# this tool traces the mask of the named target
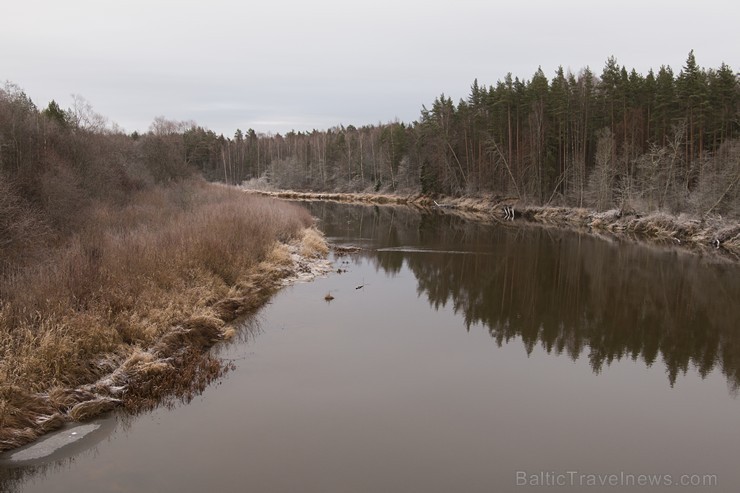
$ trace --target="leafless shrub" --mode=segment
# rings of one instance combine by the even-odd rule
[[[14,434],[0,449],[24,443],[43,431],[41,425],[7,421],[4,411],[24,414],[31,405],[42,406],[45,420],[56,413],[83,420],[117,404],[117,400],[103,394],[124,381],[111,380],[109,384],[81,393],[69,390],[92,384],[112,371],[107,361],[120,361],[124,374],[140,383],[135,392],[128,392],[124,405],[132,408],[153,405],[174,388],[190,396],[223,370],[218,360],[204,356],[204,350],[222,338],[223,323],[260,306],[278,287],[283,265],[268,266],[264,261],[283,262],[285,258],[272,254],[276,242],[296,238],[313,221],[307,211],[296,206],[197,181],[139,191],[124,207],[100,202],[90,210],[87,225],[55,249],[47,248],[45,261],[17,271],[15,277],[0,277],[0,291],[4,296],[0,309],[0,388],[22,389],[0,402],[0,421],[5,420]],[[306,251],[320,250],[320,241],[314,237]],[[30,426],[30,438],[19,431]],[[35,395],[46,395],[40,402]]]
[[[686,122],[680,122],[673,126],[672,138],[666,146],[652,145],[649,151],[634,160],[634,193],[633,198],[636,203],[641,203],[645,212],[668,211],[679,213],[685,209],[688,190],[687,179],[687,166],[683,158],[683,150],[686,127]]]
[[[701,163],[699,180],[696,188],[691,195],[691,202],[698,214],[706,215],[712,213],[735,218],[740,217],[740,140],[734,140],[723,143],[718,152]]]
[[[24,259],[28,259],[33,252],[38,252],[51,237],[51,230],[41,216],[39,211],[22,200],[11,185],[8,179],[0,172],[0,275],[10,269]],[[0,288],[0,301],[3,293]]]
[[[610,129],[600,130],[597,142],[596,161],[596,165],[588,180],[587,199],[590,204],[598,210],[605,210],[613,206],[613,198],[614,184],[617,176],[617,172],[614,160],[615,152],[615,141]]]

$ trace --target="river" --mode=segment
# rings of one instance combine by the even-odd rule
[[[45,459],[3,465],[0,487],[9,492],[418,492],[578,491],[667,491],[683,485],[687,491],[740,491],[740,399],[740,268],[736,265],[683,252],[536,226],[469,221],[443,211],[421,213],[404,207],[369,207],[307,202],[331,243],[360,248],[359,252],[334,256],[335,274],[286,288],[243,327],[237,341],[217,348],[221,357],[233,362],[234,370],[191,402],[133,417],[114,415],[95,422],[101,426],[85,438]]]

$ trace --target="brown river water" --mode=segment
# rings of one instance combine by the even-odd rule
[[[239,340],[217,349],[236,368],[192,402],[134,417],[114,415],[93,423],[99,428],[48,457],[0,464],[0,490],[11,492],[367,492],[682,491],[740,491],[740,270],[739,266],[681,252],[528,225],[473,222],[438,212],[422,214],[405,208],[351,206],[316,202],[307,204],[331,243],[362,247],[360,253],[334,257],[334,268],[344,272],[284,289],[241,330]]]

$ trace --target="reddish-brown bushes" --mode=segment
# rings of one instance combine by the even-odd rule
[[[306,210],[189,178],[196,172],[187,158],[183,132],[189,125],[157,120],[148,134],[128,136],[105,127],[105,120],[84,103],[65,113],[57,105],[41,112],[17,86],[6,85],[0,92],[0,450],[26,442],[66,418],[84,419],[122,401],[129,407],[156,401],[172,390],[187,389],[192,381],[197,389],[219,372],[218,361],[203,354],[207,347],[222,336],[224,322],[257,307],[274,291],[291,255],[274,253],[276,242],[290,240],[312,222]]]
[[[29,395],[21,399],[13,393],[14,404],[0,401],[0,410],[21,407],[34,396],[57,388],[68,389],[90,384],[111,371],[110,360],[120,360],[133,351],[149,348],[172,359],[173,368],[160,368],[155,378],[165,376],[179,387],[186,385],[176,374],[186,364],[196,365],[185,373],[213,378],[213,362],[198,362],[196,356],[178,352],[184,345],[199,354],[222,335],[223,322],[258,306],[272,293],[283,266],[266,267],[260,262],[281,256],[270,255],[277,241],[294,239],[313,219],[300,207],[198,181],[192,181],[138,192],[123,207],[99,202],[89,210],[88,222],[60,246],[46,248],[42,261],[16,269],[14,275],[0,278],[0,387],[21,389]],[[145,396],[147,387],[166,389],[167,385],[145,384],[143,374],[136,377],[143,387],[128,393],[130,399],[156,402],[160,396]],[[115,402],[97,397],[92,407],[78,408],[79,416],[88,416],[92,410],[107,408]]]

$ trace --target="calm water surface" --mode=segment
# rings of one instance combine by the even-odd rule
[[[740,269],[680,253],[541,228],[474,223],[443,214],[421,214],[405,209],[308,203],[331,242],[363,247],[362,253],[335,258],[335,268],[347,271],[281,291],[242,333],[241,341],[221,348],[221,355],[235,363],[237,369],[190,404],[126,420],[114,417],[104,421],[106,432],[81,451],[76,449],[52,461],[4,471],[3,491],[36,492],[486,492],[509,491],[670,491],[678,487],[639,487],[642,474],[664,482],[704,484],[679,488],[688,491],[740,491],[740,400],[736,397],[740,376]],[[336,298],[328,304],[323,297],[330,292]],[[604,481],[614,486],[589,486]]]

